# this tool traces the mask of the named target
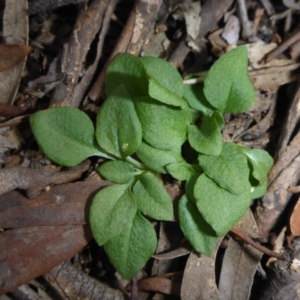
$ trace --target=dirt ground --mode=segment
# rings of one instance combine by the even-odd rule
[[[0,65],[0,206],[0,300],[17,299],[184,299],[276,299],[281,300],[300,299],[300,206],[298,200],[300,172],[300,154],[299,111],[300,3],[295,0],[205,0],[201,1],[181,0],[0,0],[1,26]],[[255,102],[251,109],[240,114],[229,114],[225,116],[226,123],[222,133],[224,140],[252,148],[268,150],[275,162],[268,179],[268,191],[264,197],[254,201],[244,218],[225,236],[219,239],[211,257],[197,254],[185,239],[175,216],[175,222],[153,222],[158,238],[156,254],[151,257],[143,269],[132,280],[126,280],[116,272],[103,249],[93,239],[88,223],[88,213],[93,195],[108,184],[95,170],[102,160],[93,157],[72,168],[65,168],[50,161],[36,143],[29,124],[29,116],[36,112],[50,107],[67,106],[80,108],[94,120],[105,98],[104,77],[109,62],[121,51],[140,56],[153,56],[168,60],[183,76],[207,71],[216,60],[236,45],[247,45],[249,58],[249,75],[256,92]],[[183,188],[182,183],[166,177],[165,186],[176,207]],[[274,257],[274,252],[283,255],[285,260]]]

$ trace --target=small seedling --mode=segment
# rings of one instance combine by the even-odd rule
[[[156,233],[149,219],[163,220],[168,221],[173,219],[173,211],[172,200],[164,188],[161,175],[169,172],[174,178],[185,182],[185,194],[179,202],[179,221],[183,233],[197,251],[210,256],[218,237],[227,233],[245,214],[252,200],[265,194],[267,185],[267,174],[274,162],[267,152],[260,150],[248,149],[231,142],[223,142],[221,131],[224,125],[223,115],[227,113],[239,113],[251,107],[255,93],[248,75],[247,66],[247,50],[245,46],[239,46],[222,57],[211,67],[203,84],[193,85],[184,85],[180,74],[167,62],[158,58],[146,57],[139,58],[129,54],[118,54],[107,69],[105,86],[107,98],[97,115],[96,128],[86,114],[78,109],[69,107],[53,108],[33,114],[30,119],[31,127],[38,143],[48,157],[56,163],[66,166],[75,166],[89,156],[101,156],[108,160],[98,168],[99,173],[114,184],[100,190],[94,198],[90,210],[90,225],[95,239],[99,245],[103,246],[116,270],[125,278],[131,278],[139,271],[155,251],[157,243]]]

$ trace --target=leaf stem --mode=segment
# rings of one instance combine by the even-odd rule
[[[135,167],[142,170],[147,170],[148,168],[142,163],[136,160],[130,156],[129,156],[124,159]]]
[[[203,71],[205,72],[202,72],[194,74],[193,75],[197,76],[196,78],[192,78],[186,79],[183,80],[183,84],[188,85],[192,85],[198,83],[203,83],[206,77],[207,77],[208,71]]]

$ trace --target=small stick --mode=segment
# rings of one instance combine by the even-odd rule
[[[271,15],[275,14],[275,10],[271,2],[269,1],[271,0],[262,0],[259,2],[261,2],[266,11],[269,16],[273,16]]]
[[[257,39],[254,35],[248,18],[247,9],[246,5],[245,0],[237,0],[237,4],[238,3],[240,17],[242,22],[243,30],[244,35],[245,35],[249,42],[256,42],[257,40]]]
[[[273,59],[277,57],[281,54],[293,44],[299,40],[300,40],[300,31],[298,31],[292,36],[284,42],[279,46],[273,50],[269,53],[267,55],[265,59],[265,63],[267,63],[271,61]]]
[[[269,256],[274,257],[281,260],[285,260],[285,259],[284,255],[273,251],[259,244],[254,241],[243,231],[239,228],[239,227],[235,226],[231,229],[232,234],[233,233],[244,241],[252,246],[256,249]]]
[[[300,186],[290,186],[288,189],[289,192],[295,193],[299,193],[300,191]]]

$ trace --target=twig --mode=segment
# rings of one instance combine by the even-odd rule
[[[256,42],[257,40],[257,39],[254,35],[248,18],[247,9],[246,5],[245,0],[238,0],[239,12],[243,28],[244,35],[245,35],[247,39],[251,42]]]
[[[289,53],[292,60],[296,60],[297,58],[300,54],[300,40],[299,40],[290,47],[290,53]]]
[[[82,173],[89,169],[90,164],[90,160],[86,160],[78,165],[65,171],[57,172],[44,171],[40,170],[21,167],[3,168],[0,172],[0,194],[16,189],[23,189],[27,190],[27,194],[29,198],[33,198],[38,195],[40,191],[48,185],[53,184],[59,184],[63,183],[70,182],[81,177]]]
[[[300,186],[291,186],[288,188],[288,192],[289,191],[293,193],[299,193],[300,191]]]
[[[267,63],[271,61],[273,59],[277,57],[281,54],[293,44],[299,40],[300,40],[300,31],[297,32],[287,40],[284,42],[279,46],[273,50],[269,53],[267,55],[265,59],[265,63]]]
[[[269,0],[260,0],[260,1],[265,9],[268,15],[270,16],[274,14],[275,14],[275,10],[272,4]]]
[[[96,101],[104,92],[104,88],[105,74],[109,64],[118,52],[126,52],[126,50],[130,41],[136,18],[136,13],[133,9],[128,20],[117,42],[116,46],[102,70],[100,74],[94,83],[92,87],[89,92],[88,96],[94,101]]]
[[[274,257],[281,260],[285,260],[285,259],[284,255],[273,251],[259,244],[254,241],[243,231],[238,227],[236,226],[232,228],[231,231],[233,233],[244,241],[252,246],[256,249],[269,256]]]
[[[300,133],[299,131],[288,146],[286,144],[285,146],[282,150],[276,161],[276,163],[269,174],[268,178],[269,184],[270,186],[273,182],[279,175],[284,169],[286,169],[293,159],[299,155],[300,151]]]
[[[29,109],[30,108],[26,106],[20,107],[13,105],[6,104],[2,103],[0,103],[0,116],[9,117],[15,117],[23,113],[25,113],[27,109]]]
[[[131,300],[137,300],[139,299],[138,290],[139,290],[137,281],[137,277],[135,275],[131,280]]]

